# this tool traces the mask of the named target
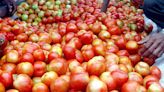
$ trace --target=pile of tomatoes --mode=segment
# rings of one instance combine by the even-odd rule
[[[22,3],[18,9],[18,15],[23,16],[21,20],[25,20],[23,21],[9,19],[11,18],[0,19],[0,34],[6,39],[5,46],[3,49],[3,54],[0,60],[0,92],[163,92],[164,90],[159,81],[161,77],[161,71],[155,66],[151,66],[154,64],[154,60],[146,57],[142,57],[138,54],[138,50],[142,47],[137,42],[143,39],[152,29],[151,25],[148,26],[144,24],[144,20],[142,16],[143,11],[132,6],[128,0],[111,0],[107,13],[100,12],[102,1],[100,0],[32,0],[27,0],[27,3]],[[38,9],[47,7],[46,12],[53,11],[57,11],[60,6],[59,3],[64,7],[67,2],[69,5],[70,13],[60,15],[60,18],[52,15],[40,18],[38,22],[36,18],[40,17],[40,12],[44,12]],[[50,6],[51,2],[56,2],[57,6]],[[36,20],[31,19],[31,15],[35,15]],[[36,8],[35,13],[31,11]],[[27,15],[31,12],[30,16]],[[59,8],[64,10],[65,8]]]

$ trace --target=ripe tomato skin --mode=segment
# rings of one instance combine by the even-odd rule
[[[2,72],[0,75],[0,83],[1,83],[6,87],[4,88],[8,88],[12,86],[13,80],[12,74],[8,72]]]
[[[125,72],[121,70],[118,70],[111,72],[111,74],[114,79],[116,83],[118,88],[122,87],[122,85],[128,81],[128,74]]]
[[[75,55],[75,53],[76,49],[70,46],[66,45],[63,47],[63,52],[66,59],[72,59],[76,58]]]
[[[67,61],[63,58],[55,58],[57,59],[53,59],[49,64],[47,68],[48,71],[53,71],[57,73],[58,75],[62,75],[66,74],[66,73],[68,69],[68,65]]]
[[[35,83],[32,89],[32,92],[49,92],[49,88],[47,87],[48,86],[43,83],[37,83],[36,85]]]
[[[112,35],[120,35],[122,33],[119,27],[114,25],[112,26],[108,29],[108,32]]]
[[[52,82],[50,86],[50,88],[51,92],[68,92],[69,89],[70,91],[69,86],[69,81],[68,81],[65,79],[61,77],[57,78],[56,80],[52,81]]]
[[[76,33],[78,30],[77,26],[75,24],[71,23],[69,23],[68,25],[67,23],[66,30],[67,33],[72,32]]]
[[[25,53],[21,58],[20,62],[29,62],[33,64],[34,62],[34,58],[32,54],[30,53]]]
[[[81,90],[85,90],[87,86],[87,85],[89,82],[89,77],[88,73],[75,73],[77,74],[72,74],[70,78],[70,88],[76,90],[77,91]]]
[[[8,72],[14,74],[16,73],[16,65],[12,63],[5,63],[4,65],[3,63],[1,70],[2,68],[2,71]]]
[[[93,36],[91,32],[86,32],[82,34],[79,36],[80,41],[81,39],[82,44],[91,44],[93,40]]]
[[[121,49],[125,49],[126,47],[126,42],[127,42],[125,38],[124,37],[120,37],[116,40],[115,44]]]
[[[128,58],[129,54],[127,50],[121,50],[117,52],[117,55],[120,56],[127,56]]]
[[[28,75],[24,74],[19,74],[18,76],[17,74],[15,81],[14,79],[13,85],[15,88],[19,90],[19,92],[31,92],[32,90],[33,83],[31,79]]]
[[[5,92],[19,92],[19,90],[15,89],[10,89]],[[1,91],[0,90],[0,92],[1,92]]]
[[[49,64],[53,59],[61,57],[56,53],[54,52],[50,52],[48,55],[48,60],[46,62]]]
[[[123,84],[122,89],[121,87],[121,92],[137,92],[137,87],[138,89],[140,85],[136,82],[134,81],[128,81],[127,83]]]
[[[41,77],[47,70],[46,69],[46,63],[41,61],[38,61],[34,62],[34,66],[33,64],[34,68],[34,71],[33,76],[37,77]]]
[[[5,87],[0,81],[0,92],[5,92]]]
[[[46,58],[44,53],[43,50],[39,49],[38,49],[33,52],[33,56],[36,61],[44,61],[45,59]]]
[[[134,66],[139,62],[141,61],[141,56],[137,54],[133,54],[135,55],[130,55],[129,58],[131,61],[133,66]]]
[[[26,74],[31,77],[32,75],[33,77],[34,68],[32,64],[28,62],[21,62],[23,63],[19,63],[16,68],[17,74]],[[28,67],[28,68],[27,69],[27,67]]]
[[[93,58],[95,54],[94,53],[93,49],[90,49],[82,51],[82,54],[84,58],[84,61],[88,61],[92,58]]]
[[[156,76],[159,80],[161,77],[161,71],[158,67],[154,66],[151,66],[150,69],[150,74]]]

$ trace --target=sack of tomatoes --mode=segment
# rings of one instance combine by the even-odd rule
[[[152,66],[154,60],[139,55],[138,50],[142,47],[136,43],[146,37],[151,30],[151,28],[144,29],[146,25],[144,24],[143,11],[134,7],[128,1],[124,0],[117,1],[113,0],[110,3],[106,13],[99,12],[102,4],[100,0],[27,0],[27,2],[22,3],[18,8],[17,14],[20,20],[13,20],[9,18],[1,19],[0,22],[0,46],[3,51],[2,56],[0,59],[0,92],[164,92],[163,88],[159,82],[161,78],[161,72],[159,68],[155,66]]]

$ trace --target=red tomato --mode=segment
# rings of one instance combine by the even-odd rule
[[[129,53],[133,54],[137,53],[139,47],[136,41],[128,41],[126,44],[126,48],[129,52]]]
[[[49,92],[49,90],[48,86],[43,83],[38,83],[34,85],[32,89],[32,92]]]
[[[67,33],[72,32],[76,33],[78,30],[77,26],[75,24],[71,23],[69,23],[68,25],[67,23],[66,30]]]
[[[119,49],[116,45],[109,45],[111,46],[107,46],[107,53],[116,53],[120,50]]]
[[[92,26],[91,29],[93,33],[98,34],[101,30],[101,24],[99,22],[95,22]]]
[[[5,86],[0,82],[0,92],[7,92],[5,90]]]
[[[48,58],[47,63],[50,63],[53,59],[61,57],[56,53],[55,52],[51,52],[48,54]]]
[[[145,62],[149,65],[152,66],[155,62],[155,60],[153,59],[144,57],[143,60]]]
[[[19,92],[19,90],[15,89],[10,89],[5,92]]]
[[[120,37],[116,40],[115,44],[121,49],[125,49],[126,48],[126,44],[127,42],[125,38],[121,37]]]
[[[150,74],[150,68],[148,64],[144,62],[138,62],[140,63],[136,64],[135,69],[136,72],[143,76],[146,76]]]
[[[1,69],[6,72],[8,72],[14,74],[16,73],[16,65],[11,63],[6,63],[4,64],[3,64]]]
[[[78,50],[76,50],[76,55],[75,53],[76,59],[79,63],[82,63],[84,60],[82,53]]]
[[[121,92],[138,92],[140,90],[138,90],[140,86],[137,82],[133,81],[129,81],[123,85],[121,89]],[[142,92],[143,92],[143,91],[142,90]]]
[[[74,59],[75,57],[75,55],[76,49],[70,46],[66,45],[63,47],[63,52],[66,59]]]
[[[105,56],[106,52],[105,54],[106,49],[104,45],[102,44],[94,46],[93,47],[95,54],[96,55],[100,55]]]
[[[128,81],[128,74],[125,72],[121,70],[118,70],[111,72],[111,74],[113,78],[116,83],[118,88],[122,87],[122,85]]]
[[[150,69],[150,74],[156,76],[159,80],[161,77],[161,70],[156,66],[151,66]]]
[[[51,86],[50,84],[50,88],[51,92],[68,92],[69,88],[69,82],[63,78],[61,77],[57,78],[56,80],[52,81]]]
[[[119,50],[117,53],[118,56],[129,56],[129,54],[127,50]]]
[[[31,79],[28,75],[24,74],[19,74],[14,81],[13,84],[14,87],[20,91],[18,92],[31,92],[32,91],[33,83]]]
[[[108,92],[108,89],[106,84],[97,77],[95,76],[93,76],[91,77],[86,89],[86,92]],[[100,85],[95,85],[95,84],[99,84]],[[95,86],[96,86],[96,87],[95,88]]]
[[[19,55],[17,51],[16,50],[13,50],[9,51],[6,55],[6,61],[9,63],[18,63],[19,61]]]
[[[49,64],[47,69],[49,70],[47,71],[53,71],[57,73],[59,75],[61,75],[66,74],[66,73],[68,69],[68,64],[64,58],[55,58],[57,59],[53,59]]]
[[[52,82],[57,79],[58,76],[56,72],[52,71],[48,72],[44,73],[44,74],[41,78],[41,82],[45,84],[49,87]]]
[[[137,54],[133,55],[130,55],[129,58],[131,61],[133,66],[134,66],[139,62],[141,61],[141,56]]]
[[[37,50],[36,50],[33,52],[33,56],[36,61],[44,61],[45,59],[46,58],[44,53],[43,50],[39,49]]]
[[[84,92],[89,82],[89,77],[88,73],[75,73],[77,74],[72,74],[70,78],[70,88],[76,90],[76,91],[80,91],[84,90]]]
[[[120,35],[122,33],[119,27],[114,25],[112,25],[108,30],[108,32],[112,35]]]
[[[108,91],[112,91],[112,90],[116,89],[117,85],[116,87],[116,83],[111,75],[111,73],[109,72],[105,72],[101,74],[100,79],[104,82],[105,82],[108,88]]]
[[[27,34],[23,33],[19,34],[18,34],[16,38],[18,38],[16,39],[21,42],[25,42],[29,39],[28,38]]]
[[[128,75],[129,77],[129,81],[135,81],[139,83],[139,84],[143,84],[143,77],[138,73],[134,72],[130,72]]]
[[[34,68],[32,64],[28,62],[21,62],[23,63],[19,63],[16,68],[17,74],[27,74],[29,76],[33,76]]]
[[[69,42],[75,35],[75,33],[71,32],[70,32],[66,34],[65,37],[66,42]]]
[[[101,56],[96,56],[94,57],[88,61],[87,67],[87,71],[90,75],[94,75],[98,76],[102,73],[104,72],[106,67],[105,68],[105,64],[104,61],[105,63],[105,58]]]
[[[34,62],[34,58],[32,54],[30,53],[26,53],[21,57],[20,62],[29,62],[33,64]]]
[[[86,32],[82,34],[79,36],[79,38],[83,44],[91,44],[93,40],[93,36],[91,32]]]
[[[143,85],[146,86],[147,82],[152,81],[159,82],[159,80],[156,76],[150,75],[149,75],[145,77],[144,76]],[[148,87],[147,86],[147,88],[148,88]]]
[[[4,88],[8,88],[12,86],[13,80],[12,74],[8,72],[2,72],[0,75],[0,83],[1,83],[6,87]]]
[[[33,64],[34,68],[34,71],[33,76],[37,77],[41,77],[47,70],[46,67],[47,69],[46,64],[46,63],[41,61],[38,61],[34,62],[34,66]]]

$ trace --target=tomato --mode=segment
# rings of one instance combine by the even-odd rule
[[[88,30],[89,28],[87,24],[85,23],[79,22],[78,24],[77,22],[78,29],[83,30]]]
[[[128,41],[126,44],[126,48],[129,52],[129,53],[133,54],[137,53],[139,47],[136,41]]]
[[[126,50],[119,50],[117,53],[118,56],[129,56],[129,52]]]
[[[119,59],[118,55],[117,55],[113,53],[110,53],[105,56],[106,62],[106,63],[110,64],[113,63],[118,64],[119,63]]]
[[[106,68],[105,65],[104,61],[105,63],[105,58],[101,56],[96,56],[94,57],[88,61],[87,67],[87,71],[90,75],[94,75],[98,76],[105,71]]]
[[[77,26],[75,24],[71,23],[69,23],[68,25],[67,23],[66,30],[67,33],[72,32],[76,33],[78,30]]]
[[[93,33],[98,34],[101,30],[101,24],[99,22],[95,22],[92,26],[91,29]]]
[[[52,39],[49,34],[44,32],[45,33],[40,33],[39,36],[39,42],[43,42],[48,43],[50,44],[52,41]]]
[[[104,45],[100,44],[100,45],[93,46],[93,47],[95,54],[96,55],[100,55],[105,56],[106,52],[105,54],[106,49]]]
[[[59,43],[63,40],[62,39],[61,35],[57,32],[51,32],[49,33],[52,39],[52,43],[55,43],[53,44],[58,43]]]
[[[67,45],[63,47],[63,52],[66,59],[74,59],[75,57],[75,55],[76,49],[70,46]]]
[[[6,63],[4,64],[3,64],[1,69],[6,72],[12,73],[12,74],[16,73],[16,65],[11,63]]]
[[[10,89],[5,92],[19,92],[19,90],[15,89]]]
[[[107,51],[105,52],[110,53],[116,53],[120,50],[119,49],[116,45],[109,45],[111,46],[107,46]]]
[[[56,53],[55,52],[51,52],[48,54],[48,58],[47,63],[50,63],[53,59],[61,57]]]
[[[36,50],[33,52],[33,56],[36,61],[44,61],[45,59],[46,58],[44,53],[43,50],[39,49],[37,50]]]
[[[83,54],[84,61],[88,61],[92,58],[93,58],[95,54],[94,55],[94,50],[93,49],[90,49],[82,51],[82,56]]]
[[[12,74],[8,72],[2,72],[0,75],[0,80],[1,78],[0,83],[1,83],[6,87],[4,88],[8,88],[12,86],[13,80]]]
[[[84,60],[82,53],[78,50],[77,49],[75,53],[76,59],[79,63],[82,63]]]
[[[52,81],[52,82],[50,86],[50,88],[51,92],[68,92],[69,88],[69,82],[62,77],[57,78],[56,80]]]
[[[21,42],[25,42],[29,39],[28,38],[27,34],[23,33],[19,34],[18,34],[16,38],[18,38],[16,39]]]
[[[112,25],[108,30],[108,32],[112,35],[120,35],[122,33],[119,27],[114,25]]]
[[[120,56],[120,58],[119,63],[122,64],[126,64],[124,65],[130,64],[131,66],[131,59],[130,61],[129,57],[125,56]]]
[[[115,44],[121,49],[125,49],[126,48],[126,44],[127,42],[125,38],[121,37],[120,37],[116,40]]]
[[[68,64],[64,58],[55,58],[57,59],[53,59],[49,64],[47,68],[49,72],[50,71],[54,71],[55,72],[59,75],[61,75],[66,74],[66,73],[68,69]]]
[[[138,73],[134,72],[130,72],[128,75],[129,77],[129,81],[135,81],[139,83],[139,84],[143,84],[143,77]]]
[[[41,83],[41,77],[33,77],[32,80],[34,84]]]
[[[86,32],[82,34],[79,36],[79,38],[83,44],[91,44],[93,40],[93,36],[91,32]]]
[[[66,42],[69,42],[75,35],[75,33],[71,32],[70,32],[66,34],[65,37]]]
[[[150,74],[156,76],[159,80],[161,77],[161,70],[156,66],[151,66],[150,69]]]
[[[34,58],[32,54],[30,53],[26,53],[21,57],[20,62],[29,62],[33,64],[34,62]]]
[[[35,83],[32,89],[32,92],[49,92],[49,88],[47,87],[48,86],[43,83],[37,83],[36,85]]]
[[[19,63],[16,68],[17,74],[27,74],[29,76],[33,76],[34,68],[32,64],[28,62],[21,62],[23,63]]]
[[[155,62],[155,60],[153,59],[144,57],[143,60],[145,62],[149,65],[152,66]]]
[[[70,88],[76,90],[76,91],[80,91],[85,90],[89,82],[89,75],[86,73],[75,73],[77,74],[72,74],[70,78]]]
[[[101,38],[102,40],[106,40],[110,38],[111,36],[111,34],[107,31],[103,30],[101,31],[100,31],[98,35],[100,39]]]
[[[130,55],[129,58],[131,61],[133,66],[134,66],[139,62],[141,61],[141,56],[137,54],[133,55]]]
[[[108,89],[106,84],[98,78],[94,76],[90,79],[90,80],[87,86],[86,91],[87,92],[96,92],[94,91],[99,92],[108,92]],[[100,85],[95,85],[95,84],[99,84]],[[96,87],[95,88],[95,86],[96,86]]]
[[[33,68],[34,66],[34,71],[33,76],[37,77],[41,77],[47,70],[46,71],[47,66],[46,68],[46,63],[41,61],[38,61],[34,62]]]
[[[104,82],[105,82],[108,88],[108,91],[112,91],[112,90],[116,89],[116,83],[111,75],[111,73],[109,72],[105,72],[101,74],[100,79]]]
[[[0,81],[0,92],[5,92],[5,87]]]
[[[28,75],[24,74],[19,74],[16,78],[13,83],[13,86],[21,92],[31,92],[32,90],[33,83],[31,79]]]
[[[163,92],[164,91],[163,87],[159,84],[158,83],[154,83],[150,85],[148,89],[148,92]]]
[[[155,82],[159,82],[159,79],[155,76],[151,75],[147,75],[149,76],[144,77],[143,84],[145,87],[147,83],[151,81]],[[148,88],[148,87],[147,86],[147,88]]]
[[[121,70],[118,70],[111,72],[111,74],[113,78],[116,83],[118,88],[122,87],[122,85],[128,81],[128,74],[125,72]]]
[[[138,92],[139,90],[140,85],[138,83],[134,81],[129,81],[123,85],[121,89],[121,92]],[[142,92],[143,92],[143,91],[142,90]],[[145,90],[145,92],[146,92],[146,91]]]
[[[44,73],[44,74],[41,78],[41,82],[45,84],[49,87],[50,85],[53,81],[53,80],[57,79],[58,76],[56,72],[52,71],[48,72]]]
[[[18,63],[19,61],[19,55],[17,51],[16,50],[13,50],[9,51],[6,55],[6,61],[10,63]]]
[[[144,62],[138,62],[140,63],[136,64],[135,69],[135,71],[142,75],[142,76],[146,76],[150,74],[150,68],[148,64]]]

